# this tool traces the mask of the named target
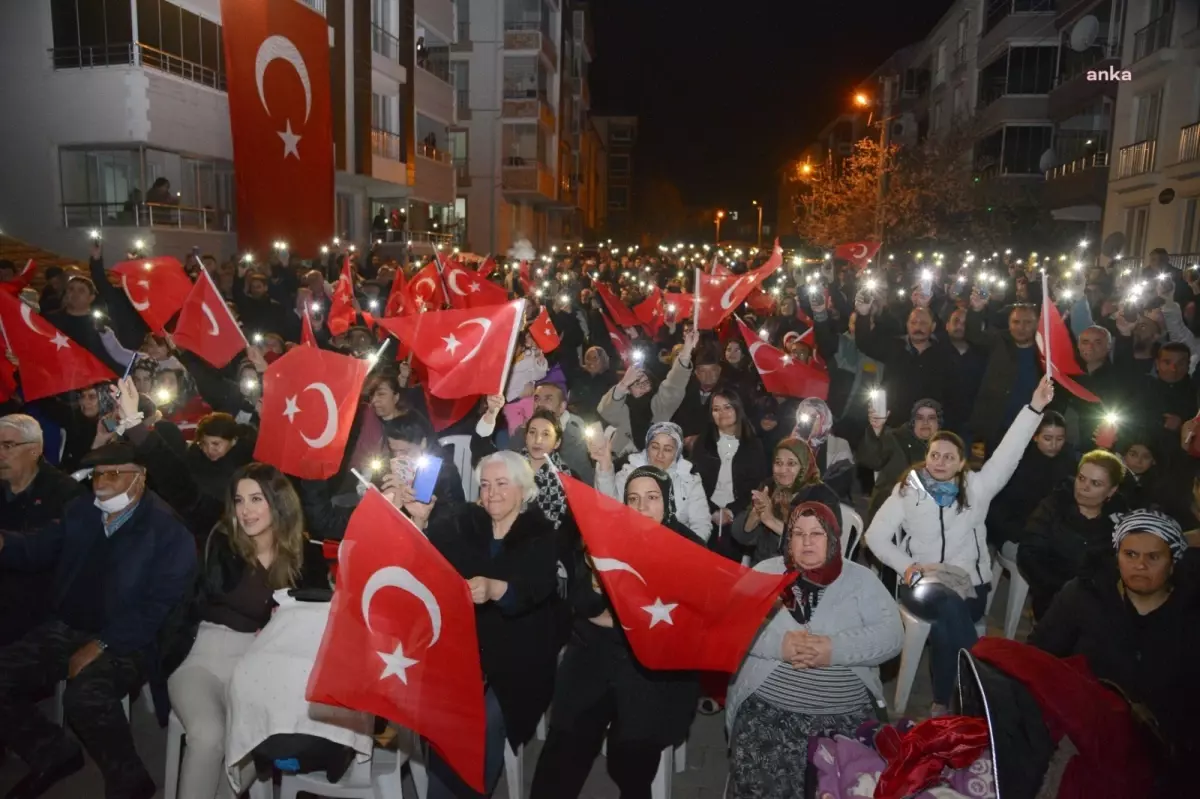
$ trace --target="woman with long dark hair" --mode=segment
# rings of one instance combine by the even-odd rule
[[[731,530],[734,517],[749,506],[753,490],[766,479],[765,457],[762,446],[747,415],[740,395],[731,389],[719,387],[712,392],[709,403],[709,423],[695,441],[692,456],[693,467],[701,477],[715,530],[720,534],[710,539],[718,552],[732,559],[741,559],[740,549],[732,537]]]

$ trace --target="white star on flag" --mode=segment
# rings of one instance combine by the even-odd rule
[[[287,416],[289,423],[294,423],[294,416],[300,412],[297,402],[298,397],[294,396],[286,399],[285,409],[283,415]]]
[[[276,134],[284,141],[284,157],[293,156],[300,160],[298,149],[298,143],[302,137],[293,133],[290,123],[290,118],[286,123],[286,130]]]
[[[56,345],[56,351],[68,347],[70,342],[68,338],[63,333],[59,332],[50,340]]]
[[[470,292],[475,293],[480,292],[480,285],[476,282],[470,282]]]
[[[446,345],[446,349],[451,355],[455,354],[456,349],[462,344],[451,334],[450,336],[442,338]]]
[[[386,666],[378,680],[383,680],[390,676],[396,676],[407,686],[406,670],[420,663],[419,661],[406,657],[403,651],[402,643],[397,642],[395,651],[390,654],[382,652],[376,652]]]
[[[652,628],[662,621],[673,626],[673,621],[670,614],[679,606],[676,604],[664,604],[660,598],[656,598],[655,603],[652,605],[640,608],[651,615],[651,619],[648,627]]]

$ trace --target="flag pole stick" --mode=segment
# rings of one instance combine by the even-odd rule
[[[698,265],[695,269],[695,281],[693,301],[694,306],[693,311],[693,328],[698,331],[698,318],[701,299],[701,269]]]
[[[516,300],[516,306],[515,311],[518,321],[513,327],[513,331],[510,338],[505,361],[506,367],[501,377],[500,385],[497,394],[503,395],[506,387],[508,378],[512,368],[512,360],[515,350],[515,345],[519,334],[523,326],[521,323],[524,319],[525,305],[525,299]]]
[[[1052,363],[1050,329],[1050,299],[1048,285],[1048,279],[1046,271],[1043,268],[1042,273],[1043,299],[1043,315],[1045,320],[1043,336],[1044,338],[1044,352],[1046,364],[1045,373],[1047,377],[1052,377]]]
[[[444,266],[441,260],[439,247],[440,245],[434,244],[434,252],[435,262],[438,275],[443,291],[443,295],[447,304],[449,301],[450,294],[444,276]]]

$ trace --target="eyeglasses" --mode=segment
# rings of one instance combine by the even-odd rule
[[[22,441],[18,442],[8,441],[2,441],[0,444],[0,452],[8,453],[18,447],[24,446],[29,444],[36,443],[32,441]]]
[[[791,537],[802,539],[800,540],[815,541],[825,539],[828,535],[823,531],[817,531],[815,532],[793,532]]]
[[[136,474],[141,472],[137,469],[118,469],[102,471],[93,470],[91,477],[93,483],[118,480],[120,475],[131,474]]]

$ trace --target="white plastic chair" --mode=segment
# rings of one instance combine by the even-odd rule
[[[453,450],[453,461],[461,476],[463,489],[467,502],[474,502],[478,497],[478,487],[474,478],[470,445],[472,438],[468,435],[454,435],[441,438],[439,442],[442,446]]]
[[[673,759],[675,773],[682,773],[686,771],[687,765],[687,742],[686,740],[678,746],[674,748]]]
[[[186,733],[180,720],[172,710],[169,716],[167,731],[165,777],[162,790],[164,799],[177,799],[179,785],[179,774],[184,747],[186,743]],[[274,785],[270,779],[257,779],[249,785],[248,794],[251,799],[274,799]]]
[[[904,629],[904,639],[899,670],[897,678],[893,710],[897,715],[903,714],[906,709],[924,648],[932,628],[931,623],[918,618],[899,602],[897,602]],[[982,638],[986,633],[986,613],[976,625],[977,634]]]
[[[402,768],[405,763],[409,763],[419,799],[425,799],[428,792],[428,776],[424,764],[414,759],[410,753],[402,748],[396,752],[379,749],[374,750],[371,760],[365,763],[355,762],[339,782],[331,783],[319,773],[283,775],[280,788],[280,799],[296,799],[301,791],[332,799],[403,799],[402,782]],[[408,745],[414,753],[419,750],[415,737],[409,734]]]
[[[996,551],[993,559],[992,596],[996,593],[1002,574],[1007,571],[1010,583],[1005,612],[1004,629],[1004,637],[1011,640],[1015,638],[1029,591],[1029,585],[1020,573],[1016,563],[1015,553],[1011,559]]]
[[[673,773],[676,767],[672,748],[664,749],[660,758],[660,764],[652,783],[651,792],[652,799],[671,799]]]
[[[510,744],[506,739],[505,746],[505,776],[509,799],[523,799],[524,793],[524,771],[523,765],[524,746],[519,747],[515,752]]]
[[[840,506],[842,525],[841,547],[843,560],[852,560],[860,542],[864,526],[863,517],[851,506],[842,502]]]

